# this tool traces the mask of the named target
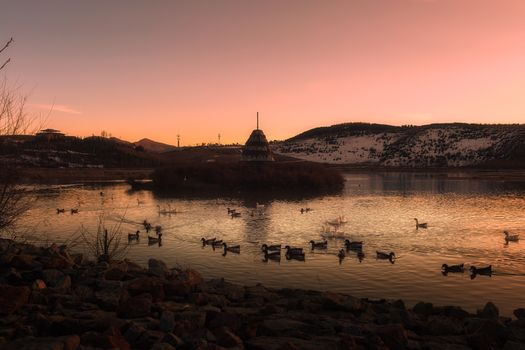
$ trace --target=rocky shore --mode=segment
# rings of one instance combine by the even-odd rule
[[[409,309],[402,301],[360,299],[338,293],[285,289],[270,289],[261,285],[246,287],[229,283],[224,280],[204,280],[198,272],[191,269],[169,268],[160,260],[150,259],[147,269],[127,260],[108,263],[90,261],[80,254],[72,254],[63,246],[38,247],[0,238],[0,350],[54,349],[251,349],[255,350],[314,349],[525,349],[525,309],[514,310],[515,318],[501,317],[496,306],[489,302],[474,315],[456,306],[438,307],[422,302]]]

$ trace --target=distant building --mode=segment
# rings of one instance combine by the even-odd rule
[[[63,133],[58,130],[52,129],[46,129],[39,131],[36,135],[36,137],[49,141],[61,139],[65,137],[65,134]]]
[[[269,146],[269,144],[263,131],[259,129],[258,114],[257,112],[257,128],[253,130],[244,147],[242,151],[241,160],[244,161],[250,161],[263,162],[274,161],[274,158]]]

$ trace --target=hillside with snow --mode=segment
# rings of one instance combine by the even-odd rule
[[[310,161],[335,164],[373,165],[391,167],[434,167],[439,166],[450,167],[486,166],[525,167],[525,125],[437,124],[419,126],[404,126],[400,127],[376,124],[349,123],[313,129],[285,141],[273,144],[274,153]]]

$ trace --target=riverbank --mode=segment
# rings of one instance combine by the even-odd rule
[[[62,184],[84,182],[123,181],[129,179],[142,180],[151,178],[154,168],[19,168],[19,176],[20,182],[29,183],[58,184]]]
[[[345,294],[291,289],[271,289],[260,285],[247,287],[233,284],[222,279],[205,280],[193,269],[169,268],[160,260],[150,259],[146,269],[128,260],[96,264],[80,254],[71,254],[66,247],[53,245],[46,248],[0,239],[0,349],[98,349],[102,348],[137,349],[282,349],[477,349],[522,349],[525,345],[525,309],[514,311],[515,318],[501,317],[496,306],[489,302],[476,315],[454,306],[436,307],[429,303],[419,303],[410,309],[401,301],[358,299]]]

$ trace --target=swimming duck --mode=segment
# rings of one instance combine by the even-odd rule
[[[351,241],[347,239],[345,239],[344,244],[347,250],[361,250],[363,246],[363,242],[361,241]]]
[[[214,243],[216,239],[215,236],[214,238],[208,239],[205,238],[201,238],[201,240],[204,246],[205,245],[209,245]]]
[[[223,240],[215,240],[211,242],[211,245],[214,247],[221,246],[223,244]]]
[[[377,251],[376,250],[377,258],[380,259],[387,259],[391,260],[395,259],[395,253],[393,252],[388,253]]]
[[[508,242],[510,241],[515,242],[519,241],[519,234],[514,234],[510,235],[508,231],[504,231],[505,236],[505,240]]]
[[[309,243],[311,244],[311,248],[312,250],[317,249],[326,249],[327,247],[327,242],[326,240],[322,242],[316,242],[313,240],[312,239]]]
[[[344,249],[340,249],[337,255],[340,260],[344,259],[346,255],[344,251]]]
[[[236,217],[240,217],[241,215],[241,213],[236,212],[232,212],[231,215],[232,218]]]
[[[65,209],[63,208],[60,209],[58,208],[55,210],[57,210],[57,214],[61,213],[65,213]]]
[[[236,212],[236,209],[230,209],[228,206],[227,210],[228,214],[231,214]]]
[[[285,248],[286,250],[286,255],[304,255],[303,248],[301,248],[291,247],[287,245]]]
[[[271,245],[263,244],[261,247],[261,249],[263,252],[268,251],[280,251],[281,249],[281,244],[275,245]]]
[[[227,243],[223,243],[224,250],[225,252],[240,253],[240,245],[232,246],[228,246]]]
[[[266,251],[265,250],[264,255],[266,259],[271,258],[276,258],[281,256],[281,252],[280,250],[278,251]]]
[[[428,226],[428,224],[426,223],[419,223],[417,218],[414,218],[414,219],[416,222],[416,229],[421,228],[427,228]]]
[[[442,272],[447,273],[451,272],[452,273],[459,273],[459,272],[463,273],[464,271],[464,263],[456,265],[451,265],[443,264],[442,267]]]
[[[137,240],[139,239],[139,235],[140,231],[137,230],[136,233],[132,234],[134,233],[129,233],[128,236],[128,240]]]
[[[159,243],[161,241],[162,233],[160,233],[159,232],[158,237],[153,237],[148,235],[148,243],[150,244]]]
[[[481,275],[489,275],[489,277],[492,273],[492,265],[488,265],[490,266],[480,268],[474,267],[476,266],[471,266],[470,269],[471,274],[474,275],[480,274]]]
[[[72,209],[70,210],[71,214],[75,214],[79,212],[79,209]]]
[[[292,260],[292,259],[300,261],[304,261],[305,259],[305,253],[303,252],[299,252],[291,254],[286,254],[285,256],[287,260]]]

